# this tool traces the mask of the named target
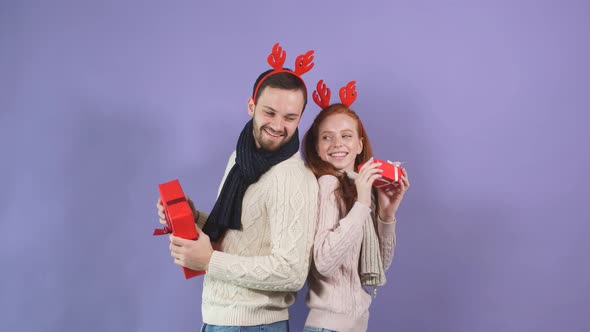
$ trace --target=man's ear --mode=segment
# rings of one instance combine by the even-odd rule
[[[251,117],[254,115],[254,111],[255,107],[254,101],[252,97],[249,97],[247,103],[248,112]]]

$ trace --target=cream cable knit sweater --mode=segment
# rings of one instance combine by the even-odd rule
[[[289,319],[288,307],[294,303],[296,291],[302,288],[308,274],[317,214],[318,190],[317,180],[311,171],[306,168],[298,152],[294,156],[274,166],[246,190],[243,201],[242,230],[228,230],[220,242],[219,247],[212,255],[208,270],[204,277],[202,299],[202,315],[204,323],[216,325],[248,326],[271,323]],[[219,191],[235,160],[235,150],[229,160]],[[208,216],[200,211],[197,223],[200,229]]]
[[[371,297],[362,287],[359,275],[359,260],[363,235],[363,226],[366,218],[371,218],[370,208],[357,202],[345,217],[341,219],[334,191],[339,185],[338,179],[330,175],[326,175],[319,178],[319,204],[317,232],[315,238],[313,252],[313,262],[308,280],[308,293],[306,301],[310,311],[305,325],[339,331],[349,331],[358,332],[367,330]],[[378,220],[377,227],[380,249],[384,270],[388,269],[392,261],[395,244],[395,223],[388,223]]]

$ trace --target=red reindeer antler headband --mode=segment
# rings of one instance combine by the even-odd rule
[[[260,86],[265,79],[272,75],[283,72],[287,72],[295,75],[300,78],[305,87],[305,83],[301,77],[301,75],[312,69],[314,65],[313,60],[314,50],[310,50],[306,53],[298,56],[295,61],[295,67],[294,71],[283,69],[283,65],[286,58],[286,52],[277,42],[273,47],[271,52],[267,58],[267,61],[274,70],[268,73],[260,80],[255,89],[253,99],[256,100],[257,94]]]
[[[330,105],[330,100],[331,94],[330,90],[326,85],[322,79],[317,83],[317,87],[312,96],[315,103],[323,109]],[[341,103],[349,107],[351,106],[356,99],[357,95],[355,81],[350,81],[346,86],[341,88],[339,92]]]

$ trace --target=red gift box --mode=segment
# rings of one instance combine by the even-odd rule
[[[160,197],[164,209],[164,213],[167,225],[163,228],[154,230],[153,235],[162,235],[171,233],[175,236],[185,239],[195,240],[199,238],[193,215],[192,210],[180,185],[178,179],[158,185]],[[184,267],[182,267],[186,279],[205,274],[205,271],[197,271]]]
[[[401,176],[405,175],[405,173],[399,162],[395,162],[385,161],[378,159],[373,159],[373,163],[381,163],[381,166],[378,167],[383,170],[382,174],[382,178],[378,179],[374,181],[373,186],[384,190],[387,189],[393,189],[395,182],[401,182]],[[364,164],[358,165],[358,171],[359,171]]]

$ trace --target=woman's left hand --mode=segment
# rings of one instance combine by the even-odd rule
[[[395,182],[393,188],[388,188],[384,190],[378,188],[379,217],[381,220],[387,222],[395,220],[395,214],[400,205],[405,193],[410,185],[407,171],[404,169],[405,174],[401,177],[401,181]]]

